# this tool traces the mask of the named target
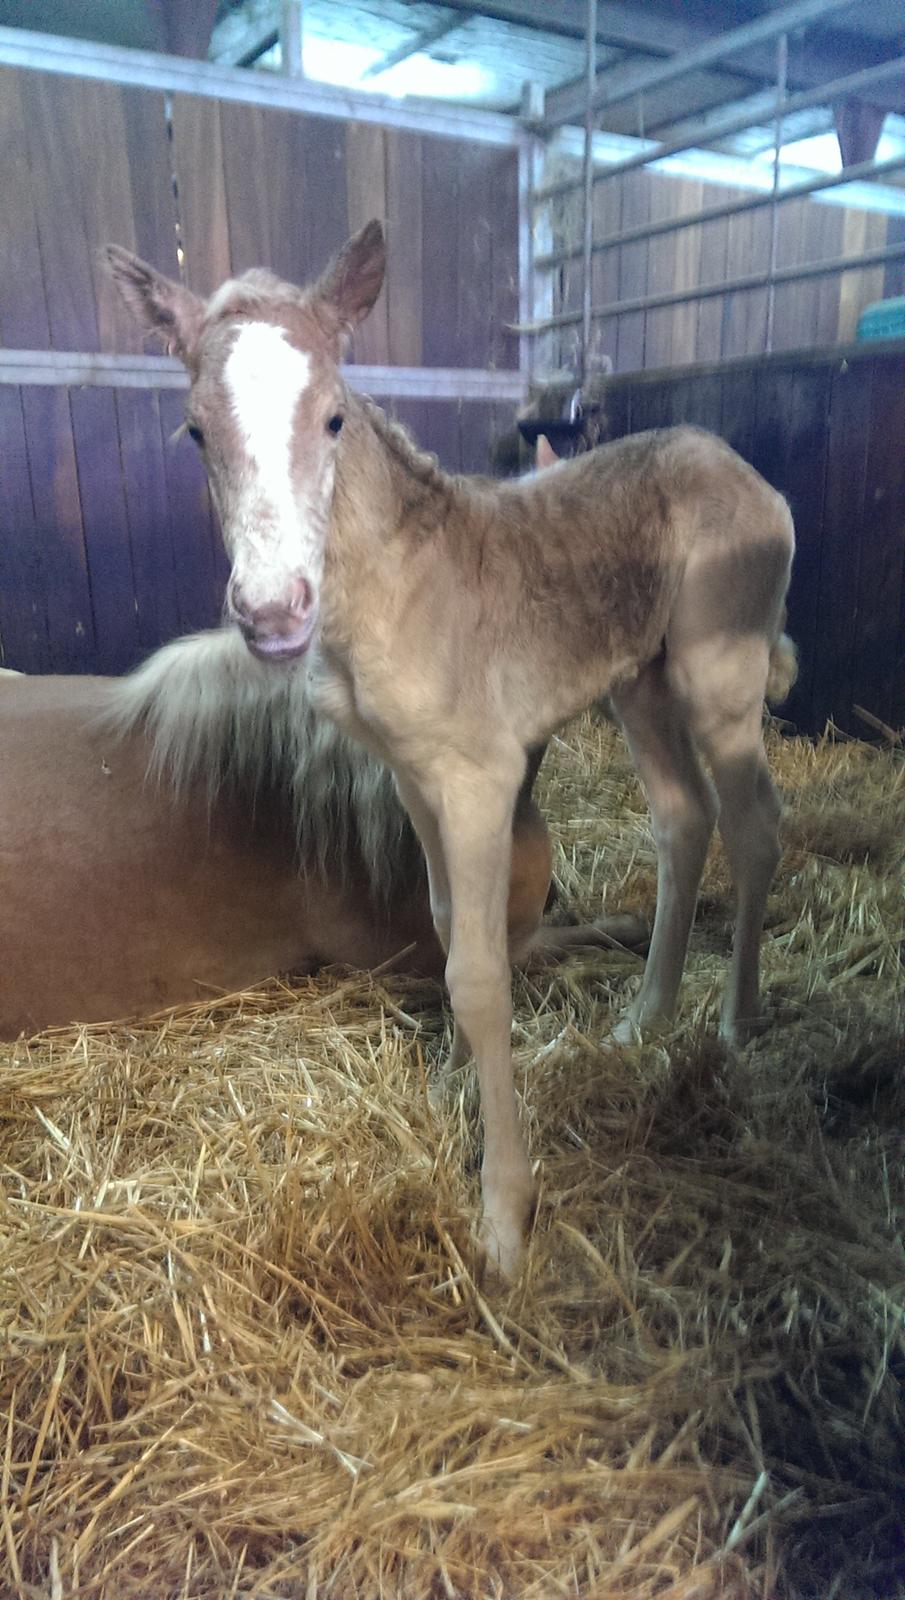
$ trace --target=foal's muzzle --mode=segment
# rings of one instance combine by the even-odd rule
[[[318,607],[310,585],[304,578],[294,581],[284,601],[251,609],[246,603],[239,587],[231,582],[228,592],[228,611],[240,629],[250,651],[261,660],[272,662],[290,660],[303,654],[311,643],[318,615]]]

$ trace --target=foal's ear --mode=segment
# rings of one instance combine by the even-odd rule
[[[554,465],[559,459],[546,435],[541,434],[537,436],[536,447],[536,470],[541,471]]]
[[[314,291],[318,298],[335,312],[344,332],[351,333],[371,310],[379,295],[383,282],[386,264],[386,253],[383,226],[378,220],[371,220],[345,244],[317,282]]]
[[[107,264],[122,299],[139,323],[165,340],[167,352],[185,359],[197,343],[204,312],[204,302],[190,290],[168,278],[127,250],[117,245],[106,245]]]

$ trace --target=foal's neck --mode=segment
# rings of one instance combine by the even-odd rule
[[[369,552],[383,564],[389,543],[397,540],[401,556],[407,548],[420,546],[447,525],[458,494],[457,480],[440,467],[435,457],[421,450],[402,426],[390,418],[370,399],[355,396],[349,406],[342,450],[337,465],[334,519],[343,545],[356,560],[369,562]]]

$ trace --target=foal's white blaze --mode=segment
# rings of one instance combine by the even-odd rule
[[[292,480],[292,445],[297,406],[310,381],[311,358],[291,345],[283,327],[252,321],[239,330],[224,367],[224,379],[250,466],[243,483],[232,530],[234,567],[237,581],[251,608],[279,603],[289,581],[297,574],[305,575],[317,593],[323,569],[323,544],[326,507],[332,487],[332,455],[325,453],[320,482],[303,495],[296,492]]]

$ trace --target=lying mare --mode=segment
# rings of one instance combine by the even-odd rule
[[[611,697],[650,800],[659,858],[658,901],[651,951],[641,989],[619,1033],[629,1039],[673,1016],[708,842],[717,814],[739,900],[734,947],[720,1025],[730,1043],[744,1038],[759,1016],[758,952],[767,895],[778,858],[778,802],[766,765],[762,734],[763,699],[778,643],[794,542],[791,518],[782,497],[720,440],[690,428],[669,429],[619,440],[518,484],[447,476],[372,404],[347,390],[338,367],[346,339],[376,303],[386,267],[382,228],[372,222],[345,246],[317,283],[304,291],[258,270],[226,283],[206,302],[121,249],[110,249],[111,264],[124,295],[147,327],[161,333],[189,371],[188,431],[203,450],[232,568],[227,594],[251,652],[274,666],[311,651],[312,692],[323,710],[390,765],[428,858],[431,902],[455,1016],[454,1062],[474,1047],[484,1118],[482,1241],[491,1263],[507,1276],[518,1267],[536,1190],[519,1119],[511,1065],[512,1010],[506,944],[506,907],[513,817],[530,750],[603,694]]]
[[[444,959],[432,925],[423,859],[388,774],[309,707],[299,674],[275,681],[250,658],[238,634],[215,634],[218,674],[211,673],[211,642],[204,635],[168,646],[129,679],[0,676],[0,1039],[52,1025],[123,1018],[251,985],[274,974],[311,972],[325,963],[368,969],[393,960],[409,973],[441,977]],[[597,927],[535,930],[550,882],[550,844],[543,821],[526,790],[514,815],[508,927],[516,954],[554,954],[572,943],[636,941],[644,933],[636,918],[613,918]],[[230,645],[238,659],[230,674]]]

